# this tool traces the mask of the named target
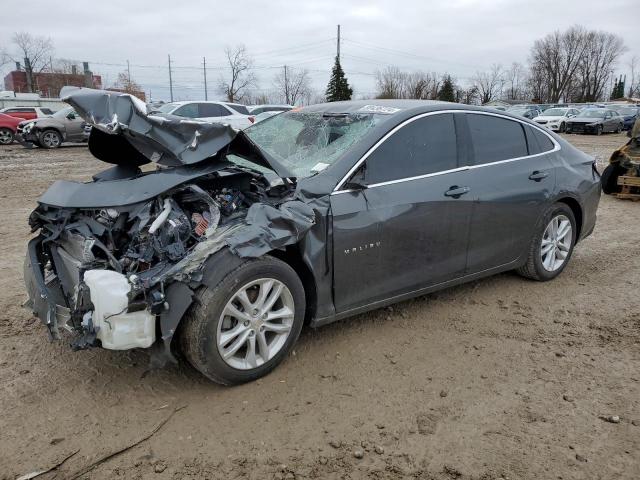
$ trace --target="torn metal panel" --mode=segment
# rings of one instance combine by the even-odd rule
[[[268,204],[256,203],[249,208],[245,221],[245,225],[227,239],[226,241],[232,251],[242,257],[258,257],[265,254],[274,249],[278,249],[298,242],[309,230],[315,223],[315,212],[309,205],[298,200],[294,200],[283,203],[277,208]]]
[[[89,141],[89,146],[92,154],[101,160],[109,163],[138,166],[151,162],[173,167],[195,164],[215,157],[229,145],[238,133],[227,124],[208,122],[170,115],[148,113],[146,105],[134,96],[118,92],[71,87],[65,87],[61,93],[61,98],[74,107],[77,113],[93,126]],[[253,152],[252,160],[270,169],[269,163],[252,141],[242,145]]]

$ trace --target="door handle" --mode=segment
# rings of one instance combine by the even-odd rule
[[[463,195],[469,192],[470,188],[466,186],[462,187],[459,187],[456,185],[450,187],[450,189],[445,192],[444,195],[448,197],[458,198]]]
[[[538,182],[542,180],[547,177],[548,177],[549,173],[545,171],[534,171],[528,178],[531,180]]]

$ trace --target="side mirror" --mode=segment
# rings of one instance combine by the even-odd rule
[[[76,117],[76,116],[73,112],[69,112],[66,116],[66,118],[70,120],[74,120]]]

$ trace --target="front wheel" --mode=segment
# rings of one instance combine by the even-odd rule
[[[563,122],[562,122],[559,127],[559,132],[561,133],[565,133],[566,131],[566,124]]]
[[[565,268],[571,256],[575,244],[577,231],[575,217],[570,207],[563,203],[555,203],[545,213],[538,231],[534,236],[530,245],[526,263],[516,271],[522,276],[539,281],[548,281],[558,276]]]
[[[623,124],[619,124],[617,128],[615,133],[619,134],[620,133],[622,132],[623,128]]]
[[[14,139],[14,135],[13,131],[7,128],[0,128],[0,144],[4,145],[8,145],[12,143]]]
[[[275,258],[267,256],[245,262],[229,273],[214,288],[202,287],[196,294],[193,306],[186,316],[181,334],[182,349],[189,362],[204,375],[215,382],[227,385],[239,384],[260,378],[275,368],[286,356],[298,338],[304,321],[305,307],[305,295],[303,286],[295,271],[287,264]]]
[[[602,135],[603,131],[603,127],[602,125],[598,125],[596,128],[596,135],[598,136]]]
[[[62,138],[61,134],[57,131],[52,129],[47,129],[42,132],[39,137],[39,145],[44,148],[51,149],[58,148],[62,143]]]

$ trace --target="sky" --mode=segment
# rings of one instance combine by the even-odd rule
[[[169,100],[169,80],[167,55],[171,55],[175,100],[204,99],[203,60],[206,56],[209,99],[221,98],[218,81],[224,67],[224,48],[244,44],[253,61],[260,91],[267,92],[273,88],[273,78],[284,66],[308,69],[313,88],[320,94],[324,92],[336,52],[336,25],[341,24],[341,62],[356,96],[372,96],[375,91],[375,72],[391,64],[407,71],[448,72],[462,84],[468,83],[476,71],[486,70],[493,64],[526,63],[532,42],[555,30],[562,30],[576,24],[620,34],[629,50],[619,61],[618,73],[628,73],[631,56],[640,56],[640,30],[637,19],[639,0],[448,0],[361,1],[329,0],[286,1],[282,0],[225,2],[200,0],[142,0],[91,2],[71,0],[60,2],[52,9],[50,1],[30,0],[28,15],[0,15],[0,49],[12,50],[11,37],[17,30],[50,37],[55,45],[55,57],[89,62],[92,71],[103,76],[104,87],[111,86],[129,60],[132,77],[153,100]],[[11,68],[5,64],[2,76]]]

